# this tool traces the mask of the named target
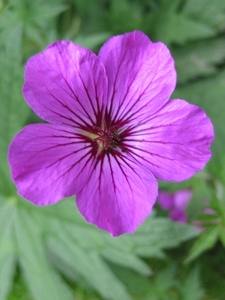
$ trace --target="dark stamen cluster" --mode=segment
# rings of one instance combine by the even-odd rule
[[[119,148],[122,141],[117,126],[114,126],[110,128],[103,129],[96,126],[95,125],[94,130],[95,133],[98,137],[94,139],[94,142],[97,144],[98,148],[98,152],[104,151],[105,152],[110,152],[114,149],[116,150]]]

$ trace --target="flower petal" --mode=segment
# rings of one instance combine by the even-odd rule
[[[94,223],[97,227],[110,232],[114,237],[127,232],[133,233],[140,224],[150,213],[157,196],[157,182],[150,172],[142,169],[137,165],[126,161],[122,158],[110,156],[105,156],[103,160],[99,162],[91,172],[91,174],[86,186],[78,193],[76,198],[78,209],[88,222]]]
[[[186,223],[187,221],[187,214],[183,211],[177,208],[173,208],[170,213],[169,215],[170,219],[172,219],[174,221],[182,223]]]
[[[189,202],[192,195],[192,191],[187,189],[183,189],[185,190],[179,190],[174,193],[174,207],[180,210],[184,211],[186,208]]]
[[[106,101],[107,91],[107,80],[104,67],[97,56],[92,52],[69,41],[60,41],[52,44],[43,52],[32,57],[28,61],[26,66],[25,81],[23,93],[26,100],[35,113],[45,120],[55,124],[70,125],[74,126],[87,123],[91,125],[96,124],[97,113],[101,110],[103,101]]]
[[[127,138],[125,142],[129,144],[129,148],[133,150],[134,155],[138,161],[142,160],[142,164],[149,168],[150,170],[158,179],[172,181],[180,181],[190,178],[196,172],[202,169],[211,157],[210,145],[214,138],[213,128],[211,122],[202,109],[194,105],[188,104],[186,101],[177,99],[169,102],[156,114],[152,117],[146,118],[144,122],[139,124],[133,131],[130,138]]]
[[[172,208],[174,203],[174,195],[163,191],[159,191],[158,194],[158,202],[160,206],[163,210],[168,210]]]
[[[73,195],[86,183],[81,180],[77,178],[81,171],[85,177],[85,166],[89,156],[90,146],[80,141],[79,136],[75,135],[74,130],[67,127],[47,124],[37,124],[27,126],[19,133],[15,137],[10,145],[8,158],[11,169],[12,178],[17,186],[20,195],[37,205],[47,205],[55,203],[64,197]]]
[[[106,42],[101,49],[99,55],[100,60],[104,63],[109,83],[108,104],[108,109],[111,114],[114,121],[126,119],[130,121],[134,120],[147,112],[151,115],[160,109],[169,99],[176,85],[176,72],[174,66],[174,62],[168,49],[162,42],[152,43],[145,34],[139,31],[133,32],[113,37]]]

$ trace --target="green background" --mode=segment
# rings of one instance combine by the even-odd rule
[[[225,176],[225,45],[225,0],[59,0],[0,0],[0,160],[0,300],[53,300],[92,299],[129,300],[134,299],[149,300],[221,300],[225,299],[225,257],[224,253],[225,239],[225,200],[224,196]],[[175,60],[178,77],[177,87],[172,98],[178,97],[200,106],[205,110],[213,122],[215,131],[215,140],[212,146],[213,157],[205,169],[186,182],[178,183],[160,182],[160,188],[170,192],[189,187],[193,193],[188,209],[188,224],[183,225],[173,222],[156,206],[154,212],[140,227],[134,235],[125,235],[118,238],[114,238],[86,223],[78,213],[73,199],[66,199],[56,205],[44,208],[35,207],[19,197],[11,180],[7,160],[7,150],[12,137],[27,123],[41,122],[28,107],[22,96],[21,90],[23,82],[24,65],[30,56],[43,50],[47,45],[56,40],[69,39],[96,52],[109,37],[136,29],[142,30],[154,41],[163,41],[170,49]],[[191,223],[198,219],[205,231],[200,232]],[[214,216],[203,213],[205,207],[211,207],[215,212]]]

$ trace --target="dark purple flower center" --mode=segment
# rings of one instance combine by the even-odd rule
[[[82,137],[85,141],[91,143],[91,149],[92,155],[99,158],[103,157],[108,154],[117,155],[121,156],[121,154],[127,151],[127,145],[125,145],[125,138],[127,135],[127,131],[121,124],[117,125],[111,125],[111,124],[101,120],[101,122],[96,122],[97,124],[101,123],[101,126],[98,125],[88,126],[83,130],[81,131]]]
[[[93,128],[98,136],[95,140],[94,138],[95,141],[98,145],[101,150],[105,150],[106,151],[110,148],[114,149],[118,147],[120,145],[121,139],[117,126],[114,126],[108,129],[106,129],[104,130],[96,126]]]
[[[121,147],[123,143],[123,140],[121,134],[121,130],[119,130],[117,126],[113,126],[109,128],[101,128],[97,126],[93,126],[93,134],[97,136],[92,139],[93,152],[97,155],[107,154],[109,153],[114,154],[118,154],[122,151]]]
[[[132,152],[132,148],[129,143],[133,130],[133,126],[129,126],[128,120],[121,118],[117,118],[117,115],[112,118],[111,111],[100,109],[95,113],[95,118],[90,118],[92,124],[85,123],[85,124],[80,126],[80,134],[81,139],[85,141],[85,145],[90,149],[90,153],[92,157],[96,157],[98,161],[109,155],[122,157],[125,153]]]

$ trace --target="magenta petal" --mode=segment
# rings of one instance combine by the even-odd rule
[[[78,209],[88,222],[94,223],[97,227],[110,232],[114,237],[124,233],[133,233],[140,224],[150,213],[157,196],[157,182],[151,173],[130,162],[129,163],[117,157],[106,156],[92,171],[88,182],[81,192],[78,193],[76,198]]]
[[[108,108],[113,120],[128,120],[133,122],[134,118],[142,116],[147,111],[149,116],[153,114],[168,101],[175,87],[176,81],[176,72],[174,66],[174,62],[168,49],[162,42],[152,43],[148,37],[143,33],[139,31],[133,32],[113,37],[106,42],[101,49],[99,55],[100,60],[104,63],[109,83],[108,102]]]
[[[46,205],[55,203],[64,197],[74,195],[83,186],[81,180],[77,178],[81,171],[85,177],[85,166],[87,162],[89,149],[75,134],[73,129],[47,124],[28,125],[19,133],[15,137],[10,145],[8,158],[11,169],[12,178],[17,186],[19,194],[27,199],[37,205]]]
[[[53,43],[45,51],[30,58],[26,65],[25,82],[23,90],[24,97],[32,109],[42,118],[52,123],[57,124],[77,126],[87,124],[91,125],[96,124],[97,114],[101,111],[103,102],[107,100],[107,79],[104,67],[97,56],[92,52],[69,41],[62,41]]]
[[[163,191],[159,191],[158,200],[158,202],[162,209],[166,210],[170,210],[170,212],[169,216],[172,220],[183,223],[186,222],[187,218],[187,214],[186,214],[185,210],[190,200],[192,194],[191,190],[185,189],[187,190],[179,190],[173,193],[169,194]]]
[[[169,215],[170,219],[172,219],[174,221],[182,223],[186,223],[187,221],[187,216],[185,212],[177,208],[173,208],[175,209],[172,209]]]
[[[168,102],[158,113],[151,117],[145,119],[145,122],[139,124],[133,131],[130,138],[126,140],[134,150],[133,151],[139,161],[142,161],[158,179],[173,181],[180,181],[190,178],[196,172],[202,169],[211,157],[210,145],[214,138],[213,128],[211,122],[202,109],[194,105],[189,104],[183,100],[174,100]]]
[[[163,210],[168,210],[172,208],[174,204],[174,196],[173,194],[169,194],[163,191],[159,191],[158,194],[158,202],[160,206]]]
[[[214,210],[210,208],[205,208],[203,212],[205,213],[203,214],[215,214],[216,213],[215,210]]]
[[[192,191],[187,189],[185,190],[180,190],[174,193],[174,207],[180,210],[185,210],[190,200],[192,195]]]

